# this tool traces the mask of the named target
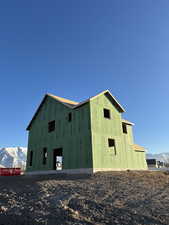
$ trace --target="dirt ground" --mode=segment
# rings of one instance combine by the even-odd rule
[[[98,225],[105,224],[118,224],[122,225],[145,224],[164,224],[169,225],[169,173],[165,172],[130,172],[118,172],[98,173],[90,177],[84,176],[66,176],[61,175],[29,176],[0,177],[0,225],[32,225],[41,224],[45,225],[78,224],[94,224]]]

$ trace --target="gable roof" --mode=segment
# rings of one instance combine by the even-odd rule
[[[63,98],[47,93],[42,100],[34,115],[29,124],[27,128],[25,129],[28,130],[29,130],[33,121],[36,117],[40,109],[44,103],[47,97],[50,97],[59,102],[70,108],[72,108],[78,104],[78,102],[73,101]]]
[[[27,128],[25,129],[28,130],[29,130],[33,121],[36,117],[40,109],[45,101],[47,97],[50,97],[63,104],[68,107],[72,109],[75,109],[81,106],[98,97],[104,94],[112,103],[118,110],[120,112],[125,112],[124,108],[120,105],[120,104],[115,98],[109,91],[110,90],[105,90],[97,95],[90,98],[86,100],[79,103],[74,101],[70,100],[60,97],[47,93],[42,100],[34,115]]]
[[[118,111],[122,113],[123,112],[125,112],[125,110],[120,104],[115,97],[111,94],[109,90],[106,90],[102,92],[92,97],[91,97],[88,99],[82,102],[81,102],[74,107],[75,108],[76,108],[90,101],[91,101],[96,98],[102,95],[105,95],[112,103],[118,110]]]

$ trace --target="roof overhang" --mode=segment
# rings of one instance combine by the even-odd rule
[[[122,118],[122,123],[129,125],[134,126],[135,124],[127,120],[123,119]]]
[[[132,147],[133,150],[136,151],[140,151],[138,152],[142,151],[140,152],[145,152],[145,148],[137,144],[133,144]]]
[[[109,90],[106,90],[102,92],[97,95],[94,96],[89,98],[90,99],[84,100],[86,101],[81,102],[73,107],[73,108],[77,108],[88,102],[93,100],[98,97],[102,95],[105,95],[112,103],[118,110],[118,111],[122,113],[126,111],[125,110],[120,104],[115,97],[111,94]]]
[[[126,111],[125,110],[122,106],[117,100],[110,92],[111,91],[107,90],[103,92],[106,97],[111,101],[114,106],[115,104],[115,106],[118,110],[118,111],[122,113]]]

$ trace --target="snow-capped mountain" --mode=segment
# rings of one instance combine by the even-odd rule
[[[157,159],[159,161],[166,162],[164,163],[169,163],[169,153],[161,153],[157,154],[147,154],[146,157],[148,159]]]
[[[23,147],[11,147],[7,148],[0,148],[0,167],[3,168],[3,167],[8,168],[14,168],[18,167],[22,169],[23,170],[25,169],[26,165],[27,148]]]

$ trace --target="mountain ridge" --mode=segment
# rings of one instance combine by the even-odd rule
[[[146,154],[146,158],[149,159],[153,159],[151,158],[156,159],[159,161],[166,162],[164,163],[169,163],[169,152],[163,152],[165,153],[160,153],[154,154],[152,153]]]
[[[27,148],[25,147],[9,147],[5,148],[0,148],[0,168],[14,168],[18,167],[22,169],[23,170],[25,170],[26,166],[27,150]]]
[[[6,147],[4,148],[0,148],[0,168],[11,168],[18,167],[22,169],[23,170],[25,170],[26,166],[27,150],[27,148],[25,147]],[[169,152],[162,152],[164,153],[159,153],[155,154],[151,153],[146,154],[146,159],[156,159],[159,161],[166,162],[164,163],[169,163]]]

